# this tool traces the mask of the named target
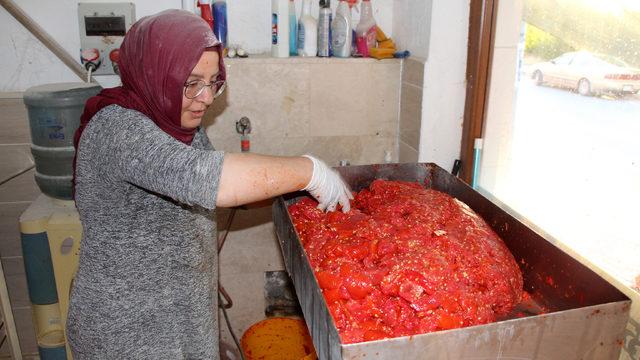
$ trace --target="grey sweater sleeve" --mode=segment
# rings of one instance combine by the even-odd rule
[[[147,190],[167,196],[184,204],[197,205],[210,209],[215,208],[218,186],[225,154],[220,151],[214,151],[206,139],[199,139],[191,146],[181,143],[161,130],[149,119],[141,113],[116,106],[110,106],[97,113],[87,128],[88,136],[83,135],[80,144],[80,151],[94,152],[93,159],[97,157],[101,167],[100,172],[106,177],[116,181],[124,181]],[[202,131],[195,136],[207,136]]]

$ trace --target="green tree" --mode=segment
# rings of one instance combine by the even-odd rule
[[[529,24],[567,44],[570,48],[600,53],[619,58],[635,66],[640,67],[640,13],[626,10],[619,14],[614,14],[597,10],[581,0],[526,0],[524,14],[524,21]]]
[[[532,25],[527,24],[525,38],[525,53],[528,55],[533,55],[545,60],[549,60],[569,51],[574,51],[575,49],[558,38]]]

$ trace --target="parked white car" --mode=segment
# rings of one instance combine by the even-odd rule
[[[598,95],[606,93],[612,93],[617,95],[634,94],[640,92],[640,70],[632,68],[621,60],[584,51],[566,53],[548,62],[538,63],[531,66],[531,75],[537,85],[550,85],[574,90],[583,96]]]

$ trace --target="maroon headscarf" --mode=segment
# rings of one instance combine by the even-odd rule
[[[192,141],[197,129],[183,129],[180,122],[184,84],[205,50],[216,50],[219,55],[219,80],[224,80],[226,76],[223,60],[221,43],[217,40],[208,24],[195,14],[180,10],[166,10],[155,15],[144,17],[135,23],[127,33],[120,48],[119,66],[122,86],[103,90],[86,102],[79,126],[74,137],[74,146],[77,150],[81,134],[95,114],[104,107],[114,104],[141,112],[151,119],[159,128],[179,141],[189,145]],[[75,191],[75,173],[76,157],[73,161],[74,176],[73,183]]]
[[[120,48],[120,57],[118,62],[122,86],[103,90],[86,102],[79,127],[74,136],[74,145],[77,149],[80,136],[93,116],[104,107],[114,104],[141,112],[151,119],[161,129],[176,139],[186,144],[190,144],[197,129],[186,129],[181,127],[180,122],[184,84],[205,50],[210,48],[219,52],[220,79],[226,79],[221,46],[206,22],[195,14],[180,10],[166,10],[155,15],[144,17],[135,23],[127,33]]]

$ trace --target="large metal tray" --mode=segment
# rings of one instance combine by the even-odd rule
[[[342,344],[335,326],[286,207],[298,200],[303,194],[293,194],[278,199],[272,208],[275,226],[287,270],[292,280],[319,359],[391,359],[395,360],[426,359],[603,359],[618,359],[623,341],[623,332],[629,316],[630,300],[622,293],[595,273],[556,247],[552,243],[455,177],[436,165],[429,163],[413,164],[392,164],[340,167],[336,168],[356,192],[366,187],[376,178],[420,182],[426,187],[445,192],[467,204],[486,221],[504,241],[513,254],[523,273],[525,290],[532,293],[534,300],[549,310],[545,314],[505,320],[490,324],[418,335],[352,344]]]

